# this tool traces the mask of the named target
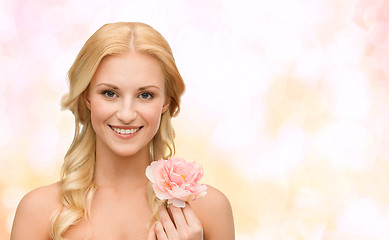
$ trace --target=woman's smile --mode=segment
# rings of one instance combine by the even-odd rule
[[[116,126],[108,125],[113,131],[116,135],[122,138],[130,138],[136,135],[143,127],[143,126],[138,127],[124,126]]]

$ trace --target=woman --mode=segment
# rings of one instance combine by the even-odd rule
[[[115,23],[105,25],[92,35],[81,50],[69,71],[70,92],[62,98],[62,108],[71,110],[75,117],[76,126],[74,139],[65,157],[59,182],[33,190],[22,199],[17,209],[11,235],[11,240],[26,239],[129,239],[149,240],[176,239],[225,239],[234,239],[234,227],[231,208],[228,199],[215,188],[208,186],[207,195],[201,199],[188,204],[182,209],[170,205],[166,207],[153,193],[150,183],[145,175],[145,169],[152,161],[172,156],[175,150],[173,140],[174,134],[170,119],[179,113],[180,97],[184,89],[184,83],[178,71],[169,45],[159,33],[148,25],[140,23]]]

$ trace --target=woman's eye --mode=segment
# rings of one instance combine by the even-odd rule
[[[116,96],[116,93],[113,92],[109,90],[106,90],[102,92],[103,95],[109,98],[112,98]]]
[[[153,94],[152,94],[148,92],[143,92],[145,93],[141,93],[139,96],[140,98],[144,100],[148,100],[152,98],[153,98]]]

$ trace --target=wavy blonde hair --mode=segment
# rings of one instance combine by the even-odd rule
[[[150,143],[150,157],[152,161],[172,156],[175,152],[174,137],[174,131],[171,125],[171,118],[176,116],[180,109],[180,98],[185,88],[184,83],[176,65],[170,46],[161,34],[151,27],[142,23],[121,22],[104,25],[88,39],[76,58],[68,73],[69,87],[69,93],[62,98],[61,105],[63,109],[68,109],[75,115],[75,133],[73,141],[65,157],[61,172],[61,179],[59,183],[59,196],[61,207],[52,217],[51,238],[62,240],[62,236],[69,227],[90,217],[90,208],[93,196],[96,189],[94,182],[95,158],[95,133],[92,127],[89,110],[86,106],[83,99],[83,93],[87,88],[102,59],[109,55],[119,55],[131,51],[135,51],[152,56],[159,61],[165,75],[165,94],[170,100],[169,110],[162,114],[160,126],[156,134]],[[149,203],[153,213],[153,219],[159,219],[157,211],[159,200],[155,197],[149,181],[147,188]]]

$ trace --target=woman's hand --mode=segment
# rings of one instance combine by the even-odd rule
[[[168,211],[163,204],[159,206],[160,221],[153,224],[149,231],[147,240],[203,240],[203,229],[200,221],[196,216],[188,202],[184,208],[179,208],[172,205],[167,205],[171,215],[169,215]]]

